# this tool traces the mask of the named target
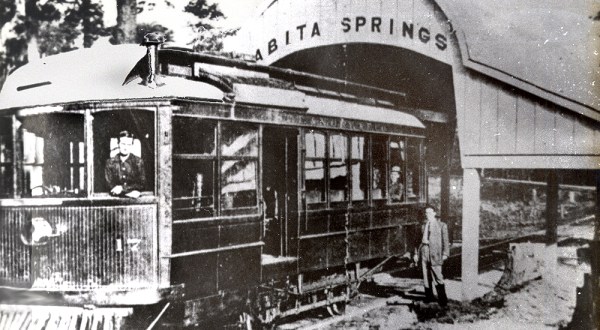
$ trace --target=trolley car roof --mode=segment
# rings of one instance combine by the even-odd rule
[[[208,65],[212,75],[228,77],[238,75],[242,79],[230,79],[233,83],[230,91],[218,84],[190,79],[180,72],[174,76],[162,75],[161,82],[165,84],[157,88],[150,88],[141,84],[141,78],[137,77],[123,85],[123,81],[146,53],[146,49],[137,45],[119,45],[94,47],[46,57],[21,67],[8,77],[0,94],[0,111],[8,109],[17,109],[81,103],[150,100],[154,99],[201,100],[216,102],[223,102],[228,93],[233,93],[236,102],[274,107],[292,108],[301,109],[309,114],[391,124],[422,129],[426,127],[413,115],[396,110],[390,102],[371,100],[365,102],[358,97],[345,93],[326,91],[308,86],[297,86],[293,82],[288,84],[279,77],[275,79],[264,72],[252,73],[253,67],[242,69],[229,66]],[[193,70],[207,70],[206,65],[193,66]],[[190,52],[180,52],[185,55],[194,55]],[[247,79],[249,74],[253,79]]]

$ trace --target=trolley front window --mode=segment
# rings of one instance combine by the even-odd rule
[[[85,194],[86,186],[86,164],[84,136],[84,116],[80,114],[42,114],[21,117],[17,121],[20,143],[22,147],[22,195],[26,197],[67,196],[77,196]]]
[[[93,114],[94,178],[94,193],[110,193],[114,185],[122,185],[124,189],[150,192],[154,192],[155,141],[155,112],[143,110],[121,110],[103,111]],[[120,136],[125,132],[132,137],[126,140],[130,145],[127,151],[131,156],[121,157],[122,150],[120,144]],[[123,176],[121,180],[115,179],[116,174]],[[120,197],[124,194],[116,194]],[[127,185],[132,185],[128,189]]]

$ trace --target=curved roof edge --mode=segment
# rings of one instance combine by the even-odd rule
[[[585,67],[585,63],[578,63],[583,60],[590,61],[587,54],[590,50],[584,46],[570,50],[568,59],[562,52],[565,45],[569,46],[566,40],[551,40],[553,26],[540,31],[532,27],[531,35],[525,35],[524,26],[538,24],[549,24],[553,15],[528,22],[514,22],[522,15],[532,15],[538,12],[526,1],[521,4],[520,11],[513,7],[516,18],[504,13],[499,13],[489,18],[475,8],[470,12],[460,6],[467,6],[471,4],[453,0],[433,0],[447,17],[456,33],[462,64],[467,68],[539,97],[547,101],[594,120],[600,121],[600,89],[594,87],[600,77],[600,72],[597,68]],[[477,25],[479,29],[488,31],[477,35],[470,26],[478,20],[485,22],[486,26]],[[565,31],[561,34],[566,39],[571,31]],[[506,40],[519,35],[522,40]],[[585,28],[573,32],[586,34]],[[566,20],[573,19],[572,15],[564,14]],[[579,13],[573,17],[584,17],[583,13]],[[542,48],[547,43],[555,43],[546,48]],[[490,11],[498,9],[491,5]],[[515,54],[505,55],[512,50]],[[552,7],[545,12],[552,13]],[[514,46],[508,50],[507,44]],[[484,51],[485,47],[493,48]],[[511,4],[503,4],[509,8]],[[553,12],[555,16],[562,14]],[[559,24],[553,21],[553,25]]]
[[[457,35],[462,59],[462,63],[465,67],[502,82],[534,95],[584,116],[600,122],[600,104],[596,108],[558,94],[552,91],[546,89],[533,83],[517,77],[492,66],[473,59],[469,56],[469,48],[465,40],[464,32],[457,33]],[[458,35],[463,33],[462,37]]]

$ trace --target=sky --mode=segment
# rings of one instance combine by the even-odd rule
[[[184,13],[183,8],[190,0],[170,0],[177,8],[171,8],[165,5],[164,1],[160,0],[153,0],[156,4],[153,9],[147,6],[144,7],[144,11],[138,16],[138,21],[142,23],[157,23],[167,27],[174,31],[175,44],[183,45],[191,40],[193,36],[188,24],[194,17],[193,15]],[[218,23],[224,28],[232,28],[241,26],[245,21],[256,13],[257,6],[265,0],[209,0],[209,3],[216,3],[227,18]],[[116,19],[116,0],[99,0],[103,5],[105,13],[105,26],[111,26],[115,25]]]

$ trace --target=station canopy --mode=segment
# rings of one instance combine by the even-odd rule
[[[430,29],[433,38],[434,33],[441,33],[448,39],[455,35],[459,48],[456,54],[464,66],[567,109],[598,121],[600,117],[600,2],[596,0],[516,0],[494,1],[468,0],[390,0],[367,1],[333,0],[329,2],[310,0],[301,3],[290,0],[265,0],[255,16],[249,19],[229,49],[253,54],[259,50],[266,64],[320,74],[407,93],[405,106],[449,114],[453,112],[452,65],[456,65],[449,51],[437,51],[431,43],[425,45],[415,36],[412,43],[401,32],[403,22]],[[298,42],[297,27],[306,26],[307,37]],[[319,23],[318,37],[312,38],[311,25]],[[389,19],[394,19],[396,32],[392,35]],[[360,18],[364,21],[361,31],[356,21]],[[376,27],[368,25],[375,19],[379,20]],[[435,91],[436,98],[426,91]]]
[[[549,93],[566,99],[596,111],[600,111],[600,2],[584,0],[559,1],[519,0],[491,1],[465,0],[436,0],[456,30],[463,42],[461,53],[465,66],[494,75],[503,75],[518,82],[529,84]]]

